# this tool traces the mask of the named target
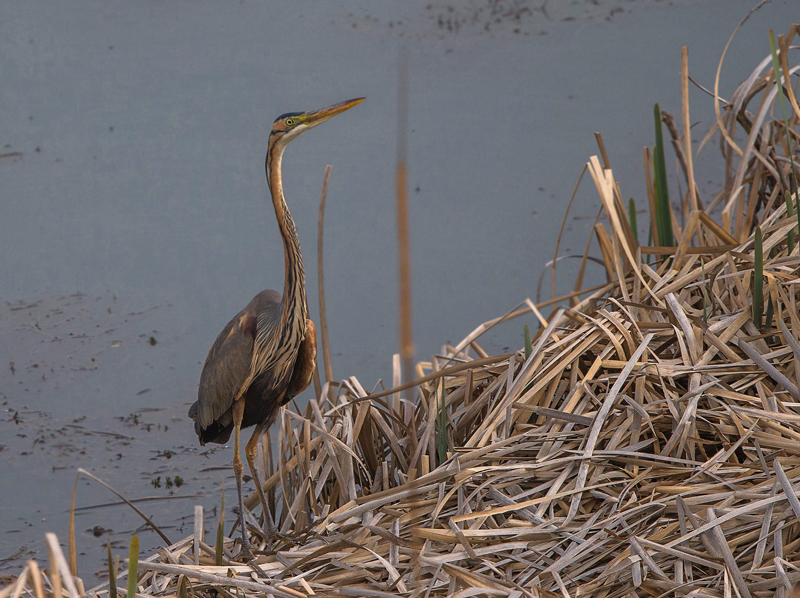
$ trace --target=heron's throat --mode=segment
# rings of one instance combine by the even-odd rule
[[[284,144],[279,144],[270,144],[267,156],[266,166],[268,182],[278,225],[283,240],[285,261],[285,278],[281,319],[282,328],[289,327],[304,326],[307,315],[304,268],[296,227],[285,200],[282,184],[281,165]]]

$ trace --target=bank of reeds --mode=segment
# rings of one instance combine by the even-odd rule
[[[398,388],[370,395],[355,378],[324,385],[302,414],[286,408],[271,433],[278,436],[276,454],[265,441],[266,492],[283,538],[272,550],[254,529],[253,541],[263,554],[250,566],[235,561],[239,543],[226,538],[214,549],[214,534],[202,531],[138,563],[137,594],[142,596],[261,595],[295,598],[310,596],[479,596],[548,597],[693,596],[784,597],[800,579],[800,335],[796,190],[791,155],[797,160],[799,108],[790,84],[785,86],[786,120],[781,111],[772,62],[768,57],[728,100],[720,99],[716,132],[726,159],[725,181],[716,197],[701,198],[694,182],[688,124],[681,133],[666,114],[684,187],[681,204],[668,211],[675,244],[640,245],[607,157],[592,157],[586,166],[602,201],[606,220],[594,227],[609,282],[589,294],[574,292],[551,313],[529,301],[505,316],[482,325],[459,344],[418,365],[415,398],[407,401]],[[78,589],[52,540],[53,567],[44,573],[32,561],[0,597],[77,595]],[[511,355],[487,356],[478,337],[497,322],[533,312],[542,326],[526,347]],[[645,150],[646,178],[656,240],[667,228],[655,222],[659,182],[650,152]],[[779,40],[779,75],[789,79],[788,46],[797,26]],[[92,591],[100,597],[127,594],[124,570],[113,593],[106,584]],[[688,123],[688,95],[685,86],[683,118]],[[246,500],[251,509],[259,503],[255,493]]]

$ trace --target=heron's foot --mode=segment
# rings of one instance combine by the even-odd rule
[[[238,555],[236,560],[247,563],[255,559],[255,556],[252,551],[249,545],[249,542],[243,542],[242,547]]]
[[[261,541],[266,542],[265,551],[257,551],[261,554],[268,553],[274,553],[281,547],[291,546],[295,544],[294,535],[281,533],[274,524],[270,517],[263,524],[259,529],[250,525],[250,530]]]
[[[244,535],[244,529],[241,538],[241,548],[238,554],[234,559],[241,562],[247,563],[254,560],[255,556],[252,549],[249,537]]]
[[[241,549],[236,558],[238,561],[248,562],[252,561],[256,556],[253,551],[251,540],[250,542],[251,533],[260,538],[263,534],[261,530],[258,522],[252,513],[245,507],[243,507],[244,513],[244,520],[238,508],[234,506],[233,512],[237,514],[238,518],[233,527],[239,526],[241,535]]]
[[[264,521],[263,530],[268,540],[278,539],[281,535],[276,526],[272,518],[270,513],[264,513]]]
[[[263,524],[260,530],[262,539],[266,541],[267,545],[266,548],[267,552],[273,552],[276,543],[280,543],[285,538],[278,530],[273,521],[270,515],[266,515],[263,521]]]

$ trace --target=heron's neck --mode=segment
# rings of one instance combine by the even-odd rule
[[[271,144],[267,156],[266,164],[268,183],[277,220],[284,246],[285,266],[285,278],[281,319],[283,325],[296,324],[296,320],[303,324],[307,316],[307,310],[304,269],[297,231],[284,197],[281,174],[281,161],[284,147],[277,144]]]

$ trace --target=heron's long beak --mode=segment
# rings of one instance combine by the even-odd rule
[[[345,111],[363,102],[365,98],[362,97],[338,103],[323,109],[307,113],[306,118],[304,123],[309,127],[315,126],[327,120],[332,117]]]

